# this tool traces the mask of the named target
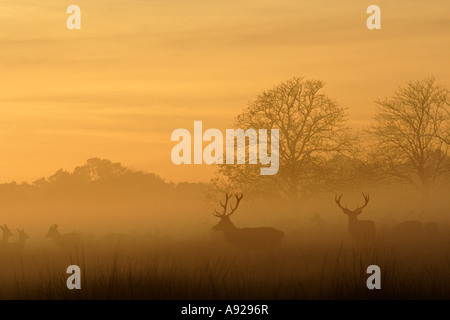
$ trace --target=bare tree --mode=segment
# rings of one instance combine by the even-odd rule
[[[450,129],[448,108],[449,104],[448,90],[441,86],[436,84],[433,77],[414,82],[410,82],[404,87],[399,88],[392,97],[376,101],[378,108],[374,121],[369,132],[374,136],[378,158],[384,163],[384,171],[387,176],[405,182],[418,190],[427,198],[429,190],[440,181],[447,181],[447,176],[450,171],[448,135]]]
[[[220,173],[234,183],[242,182],[241,191],[247,192],[246,187],[254,188],[258,186],[267,191],[275,187],[292,200],[306,193],[309,184],[314,183],[314,172],[320,165],[334,154],[349,150],[355,139],[347,125],[347,116],[345,110],[323,92],[324,82],[315,80],[305,80],[300,77],[296,77],[275,86],[271,89],[263,92],[243,110],[236,120],[236,127],[244,129],[279,129],[279,171],[277,175],[264,177],[259,174],[259,165],[233,166],[220,166]]]

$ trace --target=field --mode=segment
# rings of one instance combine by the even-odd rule
[[[336,233],[324,239],[312,237],[312,231],[308,243],[300,237],[287,237],[281,250],[272,254],[264,252],[243,253],[228,244],[217,233],[209,238],[202,238],[185,241],[149,241],[144,239],[139,242],[110,244],[106,245],[94,241],[85,243],[78,249],[71,252],[64,251],[51,243],[44,245],[28,245],[21,256],[1,260],[0,287],[0,299],[450,299],[450,239],[446,233],[427,243],[411,243],[393,244],[379,236],[376,244],[370,247],[358,248],[344,234]],[[66,267],[73,264],[80,266],[82,274],[82,290],[68,290],[66,286]],[[369,290],[366,286],[366,268],[374,263],[381,268],[381,290]]]

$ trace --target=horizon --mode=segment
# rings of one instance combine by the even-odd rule
[[[175,181],[169,180],[164,177],[160,175],[155,171],[150,171],[129,166],[126,164],[119,162],[113,160],[115,159],[109,159],[98,157],[93,156],[86,159],[81,163],[70,168],[64,168],[60,167],[53,170],[53,172],[47,175],[41,175],[33,179],[26,181],[25,180],[19,181],[14,180],[10,181],[0,181],[0,184],[6,184],[15,183],[19,185],[22,184],[32,184],[37,181],[43,178],[46,179],[50,177],[54,174],[60,170],[62,170],[66,172],[73,173],[74,169],[77,167],[85,165],[89,159],[93,159],[95,158],[103,160],[111,161],[111,163],[118,163],[125,168],[133,171],[134,172],[141,172],[144,174],[154,175],[162,179],[167,185],[172,183],[176,185],[182,183],[202,183],[207,184],[211,181],[204,180],[206,181]]]

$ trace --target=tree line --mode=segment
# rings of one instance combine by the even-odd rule
[[[359,188],[380,186],[384,188],[388,186],[399,187],[418,194],[426,200],[434,190],[449,186],[450,160],[449,154],[450,138],[450,115],[448,90],[432,77],[406,83],[395,91],[392,96],[375,100],[376,109],[371,123],[364,130],[356,130],[349,125],[349,116],[346,108],[339,105],[337,101],[325,93],[323,81],[305,79],[301,77],[295,77],[262,92],[242,110],[235,120],[235,126],[242,129],[255,128],[280,129],[280,163],[279,174],[272,176],[262,176],[258,174],[260,165],[218,165],[217,175],[212,182],[214,191],[232,190],[255,195],[276,195],[296,201],[321,192],[350,189],[355,186]]]

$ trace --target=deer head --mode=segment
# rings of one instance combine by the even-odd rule
[[[233,225],[229,217],[235,212],[238,207],[240,202],[243,197],[243,193],[242,195],[235,194],[236,199],[236,203],[234,207],[230,205],[231,212],[228,212],[228,203],[231,197],[232,196],[227,193],[226,194],[225,203],[222,203],[222,201],[220,201],[220,205],[222,206],[222,212],[219,212],[215,209],[213,215],[221,219],[218,224],[216,224],[213,228],[213,230],[218,231],[224,230],[224,228],[228,227]]]
[[[45,237],[48,238],[52,238],[59,235],[59,231],[57,229],[57,224],[53,224],[55,225],[51,225],[49,230]]]
[[[24,231],[24,229],[17,229],[19,236],[19,241],[20,239],[22,240],[29,239],[29,237]]]
[[[369,194],[366,194],[362,193],[364,200],[365,201],[363,205],[356,208],[357,209],[351,210],[346,207],[347,206],[343,207],[340,202],[340,201],[342,197],[342,194],[338,196],[336,194],[335,198],[335,201],[338,206],[342,209],[344,214],[348,215],[350,217],[355,217],[361,214],[362,213],[362,209],[368,204],[369,200]]]
[[[7,238],[13,235],[13,234],[9,229],[6,224],[2,226],[0,226],[0,228],[3,232],[3,238]]]

